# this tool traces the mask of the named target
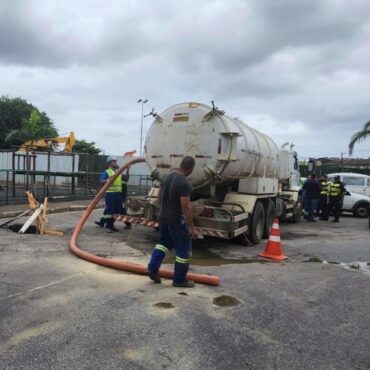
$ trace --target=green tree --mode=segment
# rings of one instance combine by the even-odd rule
[[[73,149],[74,152],[79,153],[95,154],[99,154],[102,150],[98,148],[95,146],[95,142],[88,142],[84,140],[76,140],[75,145]]]
[[[352,155],[355,144],[364,141],[369,135],[370,137],[370,121],[366,122],[361,130],[357,132],[352,136],[348,148],[349,146],[349,154]]]
[[[34,106],[21,98],[10,98],[3,95],[0,99],[0,149],[9,149],[15,146],[19,146],[24,142],[28,140],[35,140],[46,137],[55,137],[59,135],[55,128],[53,123],[45,112],[41,112]]]

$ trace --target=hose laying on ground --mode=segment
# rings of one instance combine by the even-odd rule
[[[111,176],[98,193],[85,211],[74,229],[70,242],[70,250],[77,256],[90,262],[109,267],[145,275],[147,275],[147,270],[146,266],[139,264],[125,261],[103,258],[82,250],[78,247],[77,242],[79,235],[82,230],[84,225],[91,213],[95,208],[99,200],[102,198],[106,191],[118,176],[120,174],[127,168],[137,163],[140,163],[146,161],[142,158],[137,158],[120,167],[112,177]],[[205,275],[193,273],[188,273],[187,278],[196,282],[211,285],[219,285],[219,279],[217,276]],[[173,276],[173,271],[162,269],[159,272],[161,277],[171,279]]]

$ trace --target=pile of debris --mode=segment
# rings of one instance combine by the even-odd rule
[[[26,194],[28,198],[29,209],[15,217],[1,224],[0,223],[0,228],[12,223],[18,219],[27,215],[32,212],[32,214],[24,224],[12,224],[9,228],[15,232],[18,232],[19,234],[30,233],[34,233],[51,235],[56,236],[63,236],[63,232],[54,230],[46,229],[45,225],[48,221],[46,216],[47,212],[48,198],[44,198],[44,200],[41,204],[36,200],[31,192],[27,191]],[[35,223],[35,225],[31,224]]]

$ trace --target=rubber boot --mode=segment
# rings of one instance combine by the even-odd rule
[[[174,286],[178,285],[183,284],[187,281],[186,278],[187,273],[189,269],[189,263],[183,263],[175,262],[174,275],[173,280]]]
[[[95,221],[95,224],[101,227],[104,227],[106,222],[106,218],[105,217],[101,217],[99,221]]]
[[[111,218],[107,218],[106,221],[106,228],[111,231],[117,231],[119,230],[114,227],[114,220],[112,216]]]
[[[164,252],[158,249],[154,249],[153,253],[152,253],[150,261],[148,265],[148,271],[151,272],[158,272],[162,263],[162,262],[166,255]]]
[[[150,261],[148,265],[148,272],[150,279],[156,283],[161,283],[161,280],[159,276],[159,270],[163,260],[164,259],[166,255],[163,251],[156,249],[152,253]]]

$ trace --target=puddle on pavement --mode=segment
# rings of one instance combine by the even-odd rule
[[[311,262],[320,262],[321,264],[322,260],[317,257],[310,257],[312,258],[307,259],[309,260],[301,261],[302,263]]]
[[[158,302],[152,305],[155,307],[165,309],[175,308],[175,307],[172,303],[166,302]]]
[[[226,258],[210,251],[208,248],[207,240],[198,240],[193,242],[191,265],[204,266],[219,266],[229,264],[268,263],[270,262],[262,258],[250,257],[238,257]],[[158,242],[158,233],[152,230],[145,231],[134,235],[125,242],[131,247],[141,252],[146,256],[150,256],[156,243]],[[224,249],[229,245],[230,241],[226,241],[221,239],[212,239],[212,249],[219,248]],[[174,257],[173,251],[163,262],[171,264],[175,262]]]
[[[263,264],[268,262],[268,261],[255,258],[250,258],[242,257],[235,259],[226,259],[216,255],[208,251],[202,251],[202,256],[198,256],[198,253],[194,253],[193,249],[193,255],[191,258],[191,265],[200,266],[218,266],[230,264],[239,264],[258,263]],[[172,257],[167,257],[163,262],[171,264],[175,262],[174,257],[170,256]]]
[[[202,266],[219,266],[229,264],[238,264],[259,263],[261,264],[270,262],[266,260],[254,257],[240,257],[226,258],[208,250],[205,240],[193,242],[191,265]],[[140,251],[146,256],[150,256],[154,247],[158,240],[158,234],[153,232],[140,235],[140,239],[134,238],[131,239],[126,242],[130,247]],[[228,243],[223,240],[212,240],[212,248],[223,247]],[[164,263],[173,264],[175,261],[173,251],[169,256],[165,258]]]
[[[239,305],[241,302],[235,297],[227,295],[222,295],[213,299],[213,304],[217,305],[222,307],[235,306]]]
[[[357,271],[362,272],[368,275],[370,275],[370,262],[353,261],[353,262],[346,263],[334,261],[328,261],[319,259],[321,258],[316,257],[312,257],[307,260],[303,261],[300,261],[303,263],[308,262],[328,264],[332,265],[336,265],[350,271]]]
[[[355,271],[361,272],[367,275],[370,275],[370,263],[366,262],[358,261],[353,261],[348,263],[338,262],[334,262],[324,261],[321,263],[326,264],[331,264],[339,266],[343,268],[348,271],[350,271],[357,272]]]
[[[283,240],[291,240],[303,238],[308,238],[312,237],[314,238],[319,236],[318,234],[312,233],[296,233],[287,231],[283,233],[282,232],[282,236]]]

